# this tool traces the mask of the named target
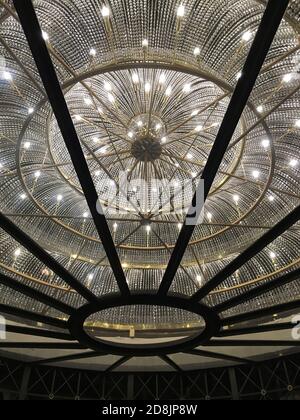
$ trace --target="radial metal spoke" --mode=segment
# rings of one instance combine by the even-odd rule
[[[70,341],[74,341],[74,340],[70,334],[61,333],[53,331],[47,330],[43,330],[39,329],[20,326],[10,325],[6,325],[6,332],[23,335],[34,336],[38,337],[51,338],[59,340]]]
[[[36,322],[53,326],[59,328],[64,329],[68,329],[68,325],[66,321],[61,320],[42,315],[32,312],[28,311],[18,308],[9,306],[2,304],[0,304],[0,313],[2,313],[20,318],[27,320],[30,320]]]
[[[181,367],[174,362],[171,358],[165,355],[166,356],[160,356],[160,359],[164,361],[164,362],[170,366],[175,370],[181,372],[183,372],[183,368],[182,370]]]
[[[251,360],[247,359],[240,358],[228,355],[218,353],[203,351],[204,350],[193,349],[195,350],[186,351],[185,353],[187,354],[199,356],[207,358],[217,359],[218,360],[223,360],[238,363],[247,364],[251,363]]]
[[[31,0],[14,0],[14,4],[18,14],[29,45],[51,104],[63,137],[65,143],[68,150],[86,199],[97,230],[109,260],[120,290],[123,295],[130,295],[130,291],[125,276],[111,233],[102,209],[97,209],[97,203],[100,208],[100,203],[98,199],[98,195],[91,175],[77,134],[69,111],[61,88],[52,62],[45,42],[42,36],[42,32],[36,15]]]
[[[197,293],[193,295],[192,300],[200,301],[221,284],[229,277],[233,274],[251,259],[264,249],[271,243],[279,237],[284,233],[291,227],[300,220],[300,205],[284,219],[269,231],[267,232],[252,245],[247,249],[243,252],[226,267],[213,278],[201,289]]]
[[[296,301],[278,305],[263,309],[234,316],[221,320],[221,326],[229,326],[245,322],[259,319],[270,316],[275,316],[273,315],[295,310],[300,308],[300,300],[296,300]]]
[[[277,289],[290,283],[300,278],[300,268],[290,273],[284,275],[261,286],[255,288],[247,292],[233,298],[221,304],[214,307],[214,310],[220,313],[253,299],[273,290]]]
[[[104,356],[104,354],[101,354],[94,351],[90,352],[87,352],[73,355],[69,355],[60,357],[46,359],[42,359],[31,363],[34,364],[38,364],[38,365],[64,362],[75,361],[85,359],[89,359],[91,358]]]
[[[239,329],[234,329],[224,330],[219,333],[216,337],[229,337],[246,335],[253,334],[257,334],[269,332],[281,331],[288,330],[292,330],[295,326],[295,324],[289,323],[280,323],[278,324],[273,324],[265,325],[254,327],[250,327]]]
[[[254,86],[256,81],[285,12],[289,2],[288,0],[270,0],[268,4],[249,54],[242,72],[242,76],[238,82],[237,86],[231,100],[213,147],[202,175],[205,185],[204,199],[206,200],[225,154]],[[167,294],[195,229],[195,226],[185,224],[180,234],[175,248],[166,271],[159,290],[159,294],[163,295]],[[188,214],[194,214],[193,206]],[[197,193],[193,202],[197,204]],[[201,182],[200,188],[203,187]]]
[[[111,372],[124,364],[132,358],[131,356],[125,356],[127,357],[123,357],[116,362],[104,371],[107,372]]]
[[[24,295],[42,303],[50,307],[54,308],[63,313],[70,315],[75,311],[75,309],[66,304],[59,301],[35,289],[21,283],[15,280],[10,277],[0,273],[0,284],[1,284]]]
[[[209,347],[291,347],[300,347],[300,341],[292,340],[286,341],[288,340],[213,340],[204,346]]]
[[[84,286],[70,273],[61,265],[38,244],[26,234],[22,231],[11,221],[7,218],[0,212],[0,227],[5,231],[38,259],[42,262],[68,285],[79,293],[79,294],[90,302],[98,302],[97,297]]]

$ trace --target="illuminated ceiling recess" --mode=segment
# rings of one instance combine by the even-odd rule
[[[300,7],[298,1],[217,0],[186,1],[94,0],[0,0],[0,146],[1,205],[0,224],[0,313],[6,317],[8,340],[0,341],[0,348],[13,357],[27,357],[38,363],[62,363],[96,367],[103,370],[131,369],[188,369],[202,366],[249,362],[294,350],[300,343],[291,338],[291,314],[300,312],[299,203],[299,147],[300,125],[299,102],[299,29]],[[124,172],[127,180],[143,179],[161,199],[160,181],[166,180],[173,185],[172,197],[158,208],[136,199],[138,188],[127,195],[119,178]],[[203,223],[195,226],[186,223],[189,206],[203,179],[205,202]],[[185,184],[189,201],[184,211],[176,187]],[[117,190],[120,194],[116,203],[113,192]]]

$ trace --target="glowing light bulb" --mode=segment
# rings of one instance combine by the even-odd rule
[[[236,79],[237,81],[241,79],[243,75],[242,71],[241,71],[236,75]]]
[[[245,32],[242,36],[242,40],[246,42],[249,42],[252,38],[253,35],[251,31],[249,31]]]
[[[165,144],[167,141],[167,137],[163,137],[161,140],[161,143]]]
[[[144,39],[142,42],[143,49],[144,48],[148,48],[149,47],[149,43],[148,39]]]
[[[17,248],[14,253],[14,255],[16,258],[20,256],[21,254],[21,249],[19,248]]]
[[[84,212],[83,215],[83,216],[85,219],[88,218],[89,214],[88,212]]]
[[[257,112],[262,113],[263,113],[264,109],[265,108],[261,105],[257,107]]]
[[[183,88],[183,92],[186,94],[190,93],[191,91],[191,84],[189,83],[187,84],[185,84]]]
[[[6,71],[4,71],[2,75],[3,79],[8,81],[12,81],[13,79],[13,78],[10,72]]]
[[[233,199],[236,204],[240,201],[240,196],[236,194],[236,195],[233,196]]]
[[[148,81],[145,85],[145,92],[148,93],[151,91],[151,85]]]
[[[143,128],[143,120],[142,122],[141,120],[137,122],[137,126],[141,128],[142,126]]]
[[[134,73],[132,76],[132,81],[136,84],[140,83],[139,82],[139,77],[137,73]]]
[[[24,193],[20,195],[21,200],[24,201],[27,197],[28,196]]]
[[[157,124],[155,128],[157,132],[158,131],[162,129],[162,125],[161,124]]]
[[[58,195],[57,196],[57,201],[58,203],[62,202],[63,198],[64,197],[60,194]]]
[[[25,150],[29,150],[31,146],[31,143],[29,142],[25,142],[24,144],[24,148]]]
[[[149,225],[147,225],[146,228],[147,233],[149,234],[151,231],[151,226]]]
[[[110,16],[110,11],[109,7],[105,6],[103,6],[101,10],[102,17],[106,18]]]
[[[112,103],[116,102],[115,101],[115,97],[112,95],[114,94],[108,93],[108,100]]]
[[[276,253],[272,252],[270,252],[270,257],[272,260],[276,259]]]
[[[167,97],[170,97],[172,93],[172,86],[169,86],[166,91],[165,94]]]
[[[128,137],[132,139],[134,137],[134,133],[133,132],[129,132],[128,135]]]
[[[46,42],[49,41],[49,36],[47,32],[43,31],[42,32],[42,37]]]
[[[259,179],[260,175],[260,172],[258,170],[254,170],[252,174],[254,175],[252,176],[256,179]]]
[[[34,175],[37,180],[41,175],[41,171],[36,171]]]
[[[275,201],[275,197],[272,195],[271,194],[268,198],[270,202],[274,202]]]
[[[298,166],[299,162],[297,159],[292,159],[290,162],[290,166],[294,168]]]
[[[197,275],[196,280],[199,285],[203,284],[202,283],[202,276],[201,275]]]
[[[30,107],[29,109],[28,107],[28,115],[32,115],[34,112],[35,111],[34,108]]]
[[[84,98],[84,103],[89,106],[93,104],[91,103],[93,103],[91,98]]]
[[[104,88],[107,92],[111,92],[112,90],[112,86],[109,82],[105,81],[104,84]]]
[[[91,57],[95,57],[97,53],[96,49],[95,48],[91,48],[89,52],[89,54]]]
[[[159,82],[161,84],[165,84],[166,82],[166,76],[164,73],[160,75]]]
[[[270,140],[268,139],[264,139],[262,142],[262,146],[266,149],[268,149],[270,145]]]
[[[282,80],[283,80],[284,83],[290,83],[293,79],[293,75],[291,74],[287,74],[285,75],[284,75]]]
[[[195,130],[197,132],[201,132],[203,130],[203,126],[200,125],[196,127]]]
[[[185,7],[184,5],[180,5],[177,10],[177,17],[182,18],[185,16]]]
[[[201,53],[201,51],[199,47],[196,47],[194,50],[194,55],[195,57],[199,57]]]

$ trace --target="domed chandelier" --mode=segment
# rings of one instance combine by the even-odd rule
[[[220,1],[75,1],[18,0],[0,1],[1,53],[4,58],[1,73],[1,156],[0,275],[1,292],[0,312],[8,318],[7,332],[14,335],[14,342],[0,342],[0,349],[31,348],[91,351],[85,358],[100,358],[106,355],[120,356],[119,360],[107,367],[112,370],[136,357],[160,357],[163,363],[177,369],[194,364],[194,356],[238,363],[248,362],[250,358],[238,356],[238,349],[249,346],[291,348],[300,344],[279,336],[275,342],[254,334],[289,330],[293,325],[284,318],[299,308],[299,167],[299,84],[297,55],[299,50],[299,7],[295,1],[224,0]],[[19,333],[56,339],[54,343],[30,343],[17,340]],[[41,363],[76,360],[76,355],[61,356],[56,352],[52,358],[39,357]],[[227,355],[230,347],[237,348],[237,355]]]

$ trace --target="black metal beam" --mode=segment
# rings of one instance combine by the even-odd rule
[[[183,372],[183,369],[178,365],[169,357],[165,355],[164,356],[160,356],[161,361],[162,360],[176,371],[181,372]]]
[[[260,326],[252,327],[248,327],[240,329],[233,329],[231,328],[227,330],[224,330],[217,334],[216,337],[230,337],[246,335],[253,334],[259,334],[267,332],[272,332],[288,330],[292,330],[295,326],[295,324],[289,323],[280,323],[278,324],[272,324]]]
[[[0,313],[1,313],[13,316],[19,318],[33,321],[63,329],[68,329],[68,325],[66,321],[61,320],[42,315],[32,312],[28,311],[18,308],[9,306],[2,304],[0,304]]]
[[[69,350],[86,349],[86,347],[81,345],[78,343],[50,343],[28,342],[14,342],[0,341],[0,348],[5,349],[33,349],[66,350],[64,349]]]
[[[241,304],[247,302],[268,292],[275,290],[292,282],[300,278],[300,269],[297,270],[279,277],[276,279],[255,288],[249,291],[244,293],[216,306],[213,309],[219,313],[221,313],[225,311]]]
[[[14,223],[1,213],[0,214],[0,227],[8,234],[12,237],[31,253],[38,259],[42,262],[51,270],[73,289],[77,291],[80,295],[86,299],[87,301],[96,303],[98,301],[97,297],[84,286],[69,272],[38,244],[24,232],[14,224]]]
[[[288,340],[212,340],[203,346],[208,347],[300,347],[300,341],[292,340],[286,341]]]
[[[67,355],[65,356],[48,359],[43,359],[36,361],[32,362],[32,364],[36,364],[40,365],[45,364],[49,364],[65,362],[80,360],[84,359],[88,359],[96,357],[100,357],[104,356],[104,354],[100,354],[96,352],[92,351],[93,352],[88,352],[72,355]]]
[[[221,321],[221,326],[228,326],[237,324],[262,318],[286,312],[289,312],[300,308],[300,299],[295,301],[278,305],[263,309],[234,316],[226,318]]]
[[[299,206],[291,212],[288,216],[281,221],[269,231],[266,233],[247,249],[243,252],[196,293],[190,298],[195,301],[200,301],[207,296],[210,292],[216,288],[245,264],[252,258],[262,251],[267,246],[288,230],[291,227],[300,220],[300,206]]]
[[[123,295],[129,295],[130,291],[126,279],[111,233],[103,211],[99,212],[97,208],[97,203],[100,208],[100,201],[91,175],[76,131],[60,85],[49,53],[45,42],[42,36],[42,32],[31,0],[13,0],[14,4],[33,56],[38,69],[63,137],[87,202],[97,230],[110,263],[120,290]]]
[[[4,274],[0,273],[0,284],[1,284],[24,295],[42,303],[48,306],[56,309],[61,312],[70,315],[76,310],[70,306],[55,299],[39,291],[19,282]]]
[[[126,356],[121,358],[116,362],[104,371],[107,372],[111,372],[124,364],[132,358],[131,356]]]
[[[268,4],[242,72],[242,76],[238,82],[227,111],[213,146],[206,165],[202,174],[202,180],[204,180],[204,199],[206,201],[215,178],[222,161],[248,100],[277,31],[290,0],[269,0]],[[177,242],[161,284],[159,291],[160,294],[167,294],[169,290],[196,227],[185,224],[181,231]],[[199,207],[196,194],[193,201],[194,204]],[[193,205],[188,214],[195,214]]]
[[[185,353],[187,354],[199,356],[206,358],[210,358],[220,360],[243,364],[247,364],[251,363],[251,360],[223,354],[212,352],[202,351],[204,350],[193,349],[195,350],[186,351]]]
[[[10,325],[6,325],[6,332],[11,333],[23,335],[40,337],[57,339],[60,340],[71,341],[75,341],[71,336],[70,334],[60,333],[61,332],[50,331],[33,328],[25,327]]]

